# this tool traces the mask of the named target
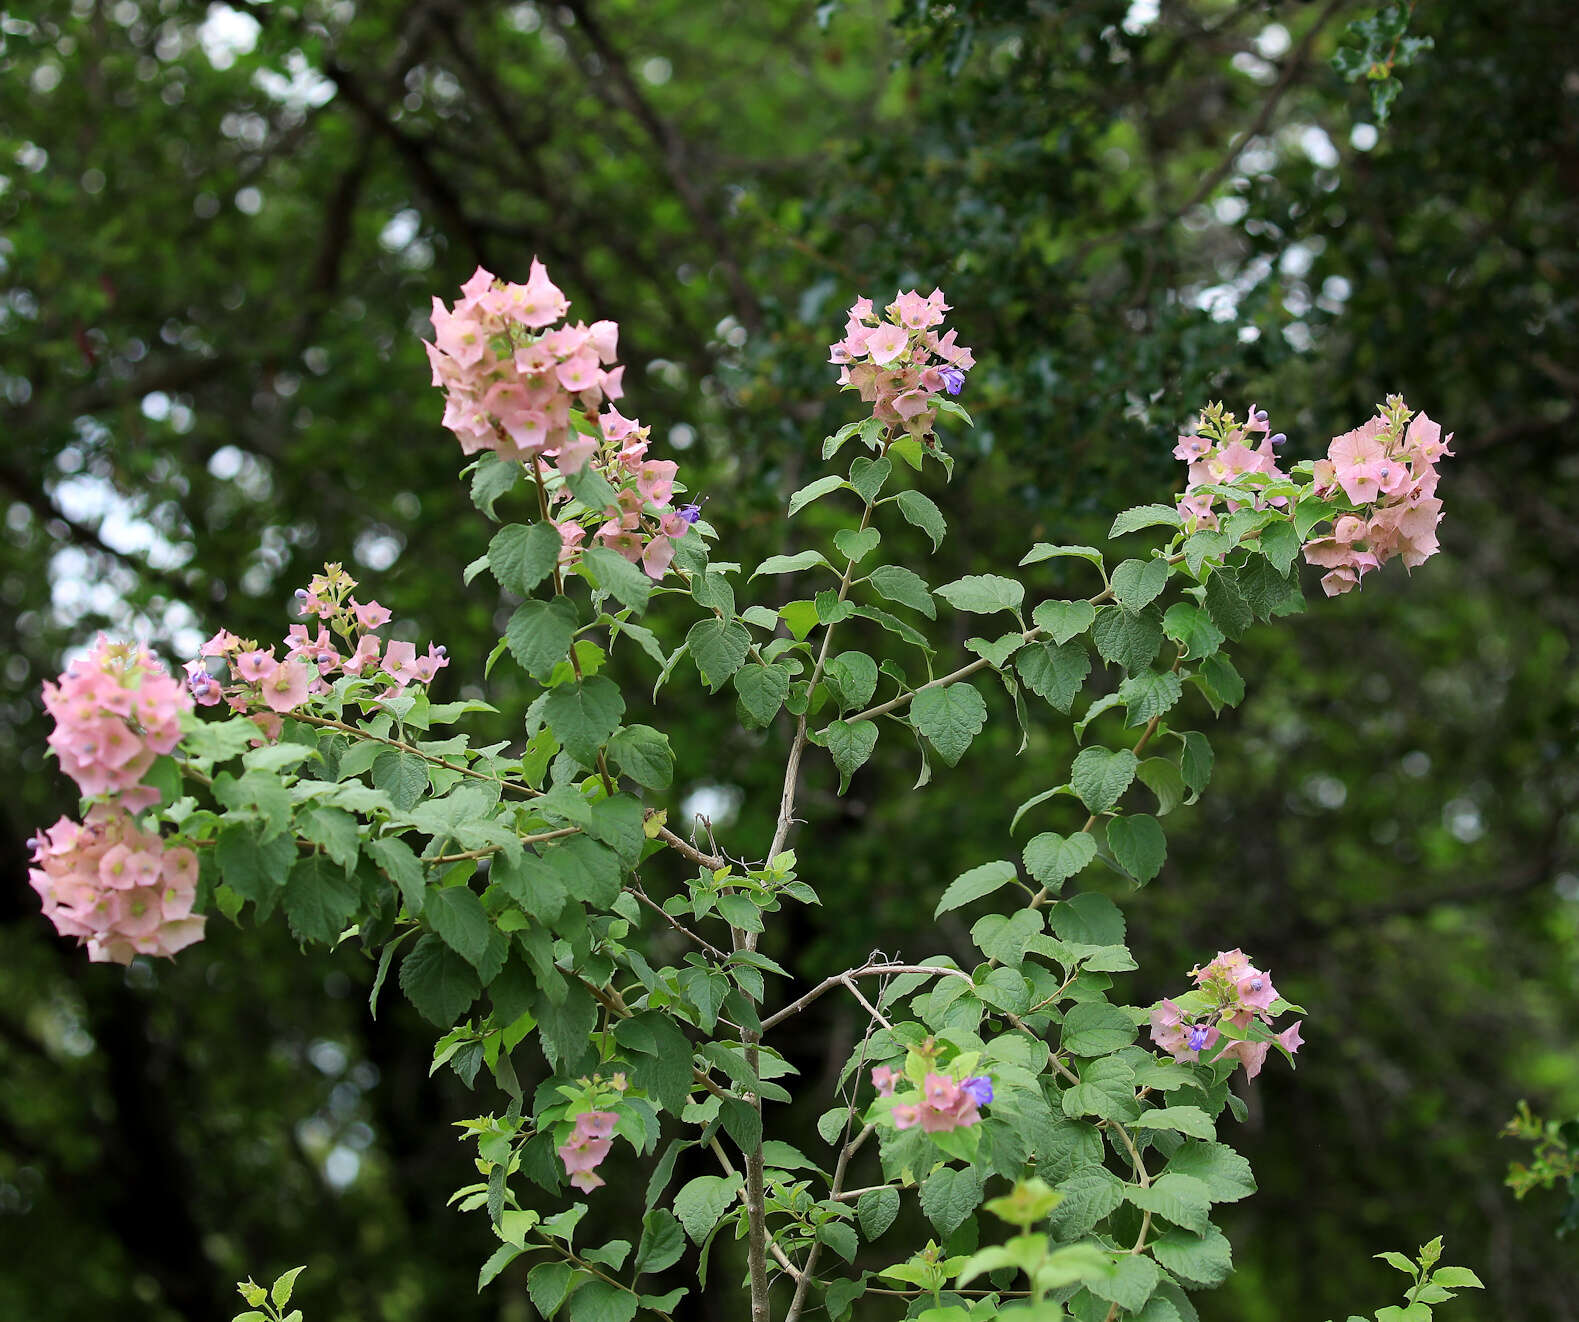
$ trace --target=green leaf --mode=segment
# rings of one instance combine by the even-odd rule
[[[612,1282],[594,1278],[577,1289],[571,1296],[569,1310],[569,1322],[629,1322],[635,1315],[638,1305],[637,1295]]]
[[[1058,939],[1070,943],[1099,946],[1121,945],[1125,939],[1126,925],[1122,913],[1109,897],[1096,892],[1085,892],[1061,901],[1053,907],[1049,916],[1049,923]]]
[[[1020,633],[1009,633],[992,642],[979,637],[972,637],[965,640],[965,648],[986,660],[995,669],[1001,671],[1012,654],[1024,646],[1026,641]]]
[[[283,902],[292,932],[299,941],[333,944],[358,908],[360,896],[358,886],[342,866],[317,853],[299,859],[292,869],[284,891]]]
[[[841,1322],[849,1315],[851,1304],[866,1292],[866,1273],[857,1279],[835,1279],[829,1283],[825,1297],[825,1306],[830,1318],[835,1322]]]
[[[1032,615],[1034,623],[1049,634],[1055,643],[1062,644],[1090,629],[1097,615],[1095,608],[1089,601],[1049,599],[1038,604]]]
[[[487,912],[478,896],[463,884],[442,888],[432,886],[428,888],[424,913],[428,922],[443,941],[475,968],[482,969],[489,943],[491,928]]]
[[[963,681],[943,687],[929,687],[918,691],[911,705],[911,720],[915,728],[926,737],[944,761],[953,767],[985,724],[987,713],[985,701],[974,687]]]
[[[1085,1280],[1086,1287],[1093,1295],[1117,1304],[1129,1312],[1138,1313],[1151,1297],[1161,1280],[1161,1274],[1155,1262],[1143,1256],[1122,1253],[1117,1260],[1117,1269],[1109,1276],[1094,1276]]]
[[[349,812],[330,806],[316,805],[303,807],[297,815],[297,829],[306,840],[321,846],[329,858],[349,872],[355,867],[360,851],[360,837],[357,819]]]
[[[1205,607],[1213,623],[1230,639],[1237,639],[1254,621],[1253,613],[1240,588],[1234,570],[1224,567],[1211,574],[1206,583]]]
[[[1004,885],[1017,880],[1019,875],[1011,862],[999,860],[970,869],[953,880],[945,890],[934,911],[934,917],[958,908],[995,891]]]
[[[743,666],[734,674],[734,683],[739,699],[739,708],[749,717],[751,726],[763,728],[770,724],[781,708],[788,694],[791,681],[788,671],[781,666],[752,663]]]
[[[830,474],[815,480],[796,491],[789,500],[788,513],[791,518],[802,509],[830,492],[848,486],[843,478],[836,474]]]
[[[750,649],[751,639],[747,627],[737,621],[714,618],[700,621],[687,633],[686,646],[702,678],[712,692],[717,692],[742,665]]]
[[[734,1199],[743,1182],[741,1175],[737,1172],[729,1177],[706,1175],[693,1178],[676,1194],[673,1204],[673,1211],[694,1243],[701,1244],[721,1218],[725,1210]]]
[[[667,735],[647,725],[637,724],[620,729],[608,743],[608,753],[619,772],[645,788],[659,790],[668,788],[672,783],[675,757]]]
[[[1232,1272],[1231,1248],[1228,1241],[1216,1227],[1210,1227],[1204,1236],[1179,1228],[1172,1228],[1152,1242],[1151,1251],[1162,1266],[1190,1286],[1211,1287],[1221,1284]]]
[[[367,852],[374,862],[398,887],[408,913],[414,917],[422,912],[425,897],[424,886],[425,878],[423,869],[415,853],[405,841],[396,836],[385,836],[368,841]]]
[[[946,534],[946,523],[940,510],[932,500],[918,491],[906,490],[898,494],[897,501],[901,514],[909,523],[925,532],[931,540],[934,552],[939,548]]]
[[[1054,558],[1079,558],[1087,560],[1102,570],[1104,563],[1103,555],[1097,548],[1083,545],[1056,545],[1039,542],[1018,563],[1023,567]]]
[[[529,526],[517,524],[504,525],[491,539],[487,553],[487,564],[501,587],[525,598],[555,569],[562,547],[562,537],[551,523],[539,522]]]
[[[859,1238],[854,1228],[839,1220],[828,1220],[817,1227],[817,1238],[837,1253],[847,1262],[852,1262],[859,1246]]]
[[[988,914],[971,927],[971,939],[984,954],[1002,964],[1013,967],[1020,965],[1031,942],[1043,933],[1043,919],[1040,910],[1022,909],[1011,915]]]
[[[533,1267],[528,1276],[528,1292],[534,1307],[544,1318],[550,1318],[562,1305],[572,1285],[573,1269],[569,1263],[561,1261],[542,1262]]]
[[[881,542],[881,534],[876,528],[868,527],[864,529],[841,529],[834,536],[835,545],[839,553],[853,564],[858,564],[868,556]]]
[[[1092,746],[1081,751],[1074,760],[1070,781],[1078,796],[1092,814],[1107,812],[1117,803],[1134,778],[1138,763],[1133,753],[1129,749],[1111,750]]]
[[[1137,1127],[1173,1131],[1198,1139],[1211,1140],[1215,1137],[1215,1127],[1211,1117],[1198,1107],[1189,1105],[1167,1107],[1146,1112],[1137,1121]]]
[[[599,589],[612,595],[622,604],[638,614],[645,610],[650,598],[653,582],[643,569],[609,547],[593,546],[583,550],[580,560],[581,567],[590,573],[593,581]]]
[[[1185,787],[1179,768],[1170,760],[1163,757],[1152,757],[1142,761],[1138,769],[1138,778],[1152,790],[1158,801],[1157,815],[1166,815],[1181,803],[1185,796]]]
[[[529,598],[516,609],[506,627],[505,640],[516,661],[533,677],[545,678],[557,663],[565,659],[569,653],[578,618],[574,604],[567,597],[557,596],[547,601]]]
[[[1122,1010],[1104,1001],[1093,1000],[1076,1003],[1067,1013],[1061,1030],[1060,1045],[1073,1055],[1083,1057],[1107,1056],[1124,1048],[1135,1040],[1138,1030],[1133,1020]]]
[[[555,873],[567,894],[598,909],[609,909],[620,892],[620,869],[618,860],[611,850],[586,836],[569,838],[542,850],[541,857]]]
[[[1023,860],[1029,874],[1039,883],[1057,893],[1064,881],[1082,871],[1097,855],[1096,841],[1089,832],[1079,832],[1066,836],[1051,832],[1043,832],[1032,838],[1023,850]]]
[[[477,1289],[479,1293],[496,1278],[501,1271],[525,1251],[520,1245],[505,1243],[498,1246],[479,1271]]]
[[[885,599],[916,609],[930,619],[936,619],[936,606],[931,592],[923,578],[907,568],[893,565],[881,565],[874,569],[866,581]]]
[[[1256,617],[1265,620],[1270,619],[1295,592],[1295,585],[1265,558],[1254,558],[1239,571],[1238,583],[1246,601]]]
[[[426,761],[418,754],[395,749],[388,749],[376,755],[371,768],[371,780],[374,787],[389,796],[390,800],[398,811],[407,812],[414,808],[427,792],[429,784]]]
[[[865,653],[853,651],[842,653],[827,664],[824,677],[835,697],[841,710],[856,710],[865,706],[875,692],[878,676],[877,663]]]
[[[299,1266],[285,1272],[272,1283],[269,1296],[271,1302],[277,1310],[283,1308],[291,1299],[296,1279],[306,1266]]]
[[[944,1166],[928,1177],[921,1187],[920,1202],[924,1213],[941,1235],[950,1236],[979,1205],[983,1193],[980,1173],[970,1166],[960,1170]]]
[[[1104,659],[1131,672],[1143,669],[1150,665],[1162,643],[1162,626],[1160,614],[1152,609],[1134,615],[1118,606],[1104,606],[1099,610],[1092,631],[1092,637],[1099,653]]]
[[[1113,818],[1107,825],[1107,843],[1120,866],[1142,886],[1153,879],[1161,869],[1166,857],[1166,835],[1156,818],[1142,814],[1131,814]]]
[[[1210,1197],[1203,1181],[1168,1170],[1148,1187],[1125,1186],[1125,1198],[1139,1207],[1198,1234],[1206,1233],[1209,1223]]]
[[[523,475],[521,463],[501,461],[494,452],[483,452],[474,466],[470,486],[470,497],[473,505],[491,519],[495,519],[494,506],[497,500],[513,488]]]
[[[1190,572],[1199,577],[1203,565],[1208,561],[1216,562],[1231,549],[1234,543],[1232,536],[1227,531],[1201,530],[1193,534],[1185,541],[1184,548],[1185,562]]]
[[[1132,613],[1138,612],[1151,603],[1165,588],[1171,570],[1167,561],[1161,557],[1145,561],[1134,559],[1124,561],[1114,570],[1111,581],[1115,597],[1123,608]]]
[[[1293,520],[1296,539],[1301,544],[1307,540],[1312,529],[1319,523],[1334,517],[1337,512],[1336,503],[1316,499],[1307,495],[1298,501],[1295,507]]]
[[[633,1278],[642,1274],[661,1272],[676,1263],[685,1252],[685,1241],[681,1224],[671,1212],[662,1209],[648,1211],[643,1220],[643,1231],[632,1268]]]
[[[1211,620],[1204,609],[1190,602],[1179,602],[1169,607],[1163,618],[1163,628],[1166,635],[1180,645],[1188,659],[1197,660],[1215,653],[1224,641],[1224,635]]]
[[[1284,518],[1262,529],[1259,541],[1260,550],[1282,575],[1286,577],[1300,549],[1301,540],[1292,522]]]
[[[1212,1202],[1236,1202],[1254,1193],[1257,1187],[1250,1163],[1234,1149],[1218,1143],[1192,1143],[1182,1145],[1169,1161],[1168,1169],[1180,1174],[1193,1176],[1205,1185]]]
[[[1124,1185],[1109,1172],[1099,1166],[1086,1166],[1060,1181],[1056,1188],[1064,1197],[1052,1213],[1051,1224],[1060,1238],[1072,1238],[1084,1234],[1122,1204]],[[1065,1093],[1065,1109],[1068,1109],[1068,1093]]]
[[[226,822],[221,825],[215,844],[215,860],[219,866],[222,880],[244,899],[251,900],[258,905],[260,918],[271,912],[286,884],[297,853],[297,843],[291,835],[277,835],[266,842],[260,842],[261,825],[253,822]]]
[[[1085,644],[1076,640],[1060,644],[1038,640],[1017,652],[1014,665],[1029,688],[1060,712],[1067,713],[1090,671],[1091,663]]]
[[[1107,535],[1111,538],[1151,526],[1165,526],[1177,529],[1183,524],[1176,507],[1159,504],[1148,504],[1122,512],[1115,519]]]
[[[1178,675],[1171,671],[1143,670],[1125,679],[1118,690],[1119,700],[1126,705],[1128,726],[1139,726],[1162,716],[1176,704],[1182,695],[1182,683]]]
[[[550,728],[565,750],[585,767],[595,767],[598,752],[614,733],[625,710],[624,700],[613,681],[602,675],[554,687],[544,698],[543,713]]]
[[[1230,659],[1224,653],[1218,653],[1205,659],[1199,670],[1199,678],[1207,693],[1216,705],[1237,706],[1243,699],[1245,692],[1244,681]]]
[[[766,574],[779,574],[800,572],[813,567],[833,568],[823,554],[815,550],[807,550],[791,555],[774,555],[762,561],[751,573],[750,579]]]
[[[897,1190],[889,1188],[870,1190],[860,1196],[856,1206],[856,1211],[863,1235],[870,1241],[878,1238],[889,1229],[897,1218],[900,1208],[900,1197]]]
[[[563,996],[557,1002],[544,984],[532,1011],[538,1021],[540,1043],[545,1056],[554,1070],[561,1073],[576,1074],[593,1060],[591,1037],[598,1023],[598,1005],[579,981],[565,979],[562,986]]]
[[[864,721],[851,725],[839,719],[830,724],[825,733],[827,745],[840,775],[839,794],[844,794],[848,788],[851,776],[868,760],[877,742],[878,731],[874,722]]]
[[[871,459],[860,455],[850,465],[849,484],[863,499],[868,505],[872,504],[892,471],[892,463],[885,457]]]
[[[472,966],[435,935],[428,934],[423,936],[402,961],[398,980],[403,992],[422,1015],[441,1030],[450,1028],[471,1005],[482,989]]]
[[[990,614],[1005,610],[1018,613],[1024,598],[1024,586],[1015,581],[998,575],[987,574],[966,576],[939,587],[935,592],[958,610],[981,614]]]

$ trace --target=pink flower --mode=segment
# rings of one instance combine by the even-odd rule
[[[359,640],[356,651],[343,663],[342,669],[348,674],[359,676],[370,667],[376,670],[379,666],[379,659],[381,640],[372,634],[366,634]]]
[[[1385,427],[1384,419],[1373,417],[1360,427],[1334,439],[1329,446],[1328,458],[1333,465],[1336,480],[1350,500],[1358,505],[1375,499],[1380,492],[1379,473],[1386,459],[1386,452],[1379,438]]]
[[[884,324],[872,333],[866,341],[866,349],[871,362],[881,367],[893,361],[908,347],[908,336],[903,328],[892,324]]]
[[[1297,1021],[1275,1035],[1275,1040],[1292,1055],[1296,1053],[1303,1044],[1301,1033],[1301,1022]]]
[[[659,505],[667,505],[672,497],[674,481],[678,471],[678,463],[662,460],[646,460],[637,472],[636,489],[642,500]]]
[[[353,611],[358,624],[365,630],[374,630],[389,622],[391,615],[390,610],[375,601],[364,604],[353,604]]]
[[[893,1095],[896,1084],[902,1076],[888,1066],[877,1066],[872,1069],[871,1074],[872,1082],[879,1095],[888,1097]]]
[[[595,1169],[604,1160],[611,1148],[610,1139],[618,1119],[617,1113],[595,1111],[578,1114],[571,1136],[556,1149],[574,1187],[589,1192],[606,1182],[594,1173]]]
[[[290,659],[278,666],[262,685],[263,700],[270,709],[277,713],[286,713],[299,707],[307,700],[312,674],[300,659]]]
[[[64,818],[32,840],[34,863],[28,881],[43,902],[43,912],[61,934],[86,942],[91,960],[129,963],[137,953],[169,956],[202,937],[205,918],[191,915],[197,880],[196,857],[187,849],[165,851],[159,836],[139,829],[131,815],[118,805],[96,805],[81,825]]]

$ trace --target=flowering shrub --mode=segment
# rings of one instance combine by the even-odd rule
[[[933,588],[915,566],[883,561],[883,539],[909,524],[936,549],[948,533],[944,512],[924,490],[934,465],[952,471],[938,424],[971,422],[958,401],[974,359],[945,325],[945,295],[903,292],[880,314],[859,298],[830,357],[870,412],[825,439],[823,458],[854,457],[792,495],[787,515],[838,498],[852,515],[828,545],[771,557],[750,572],[711,553],[721,535],[683,495],[677,464],[648,457],[648,432],[612,406],[623,395],[613,322],[562,324],[569,304],[536,262],[523,286],[477,271],[452,308],[435,299],[430,360],[481,511],[516,501],[526,522],[503,523],[465,581],[489,574],[514,608],[484,675],[508,652],[534,685],[520,740],[478,748],[454,724],[486,703],[434,703],[426,690],[448,653],[379,635],[391,617],[335,564],[294,595],[298,620],[272,648],[220,631],[187,666],[184,688],[140,649],[99,643],[46,692],[58,758],[85,795],[82,825],[65,820],[36,837],[33,881],[55,926],[102,960],[171,953],[201,936],[206,913],[285,917],[302,944],[357,945],[374,964],[373,1008],[390,977],[441,1034],[433,1058],[472,1085],[485,1067],[509,1104],[463,1122],[478,1176],[454,1201],[485,1216],[500,1244],[479,1272],[480,1289],[528,1253],[533,1305],[579,1322],[675,1315],[688,1288],[676,1267],[691,1249],[702,1281],[720,1237],[743,1240],[751,1319],[877,1316],[1168,1321],[1195,1316],[1187,1292],[1221,1283],[1233,1266],[1212,1210],[1255,1192],[1249,1163],[1223,1140],[1246,1107],[1229,1083],[1301,1048],[1302,1015],[1237,948],[1193,970],[1194,988],[1149,1008],[1123,1004],[1114,979],[1134,968],[1118,906],[1071,883],[1097,863],[1139,888],[1158,876],[1167,853],[1163,818],[1207,789],[1213,752],[1185,713],[1240,702],[1245,687],[1225,648],[1254,624],[1302,607],[1292,570],[1303,553],[1339,593],[1395,555],[1413,568],[1434,552],[1440,428],[1396,399],[1316,461],[1284,469],[1266,413],[1209,407],[1175,451],[1190,467],[1181,497],[1119,514],[1110,535],[1135,549],[1113,564],[1098,547],[1036,543],[1019,563],[1025,577],[976,573]],[[998,687],[1020,725],[1070,716],[1080,749],[1007,823],[1042,825],[1013,856],[980,863],[944,889],[934,914],[970,909],[975,960],[867,961],[785,1000],[786,970],[757,947],[774,914],[818,899],[790,844],[804,759],[825,749],[844,789],[885,735],[951,766],[962,760],[990,714],[981,683]],[[729,686],[742,724],[778,733],[785,769],[772,839],[702,843],[666,819],[675,760],[666,734],[634,715],[606,664],[619,648],[648,657],[658,692],[693,669],[711,693]],[[868,1019],[816,1126],[832,1157],[764,1136],[795,1070],[773,1045],[774,1030],[826,994],[851,995]],[[637,1242],[575,1243],[585,1205],[540,1210],[566,1194],[600,1196],[610,1162],[648,1165]],[[924,633],[942,604],[978,629],[950,669]],[[776,609],[738,601],[760,575],[794,576],[804,592]],[[1085,596],[1026,595],[1050,561],[1088,578]],[[908,1203],[935,1232],[920,1250],[885,1240]],[[1416,1267],[1407,1318],[1451,1290]],[[719,1167],[672,1189],[679,1154],[695,1147]],[[258,1317],[277,1316],[284,1295],[242,1286]],[[1021,1232],[982,1248],[983,1209]],[[860,644],[883,635],[902,651],[880,664]]]

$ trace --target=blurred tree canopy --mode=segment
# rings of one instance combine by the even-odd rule
[[[419,343],[432,294],[448,297],[477,264],[514,276],[540,256],[583,316],[620,320],[629,398],[745,564],[816,534],[782,522],[782,495],[816,472],[819,438],[845,417],[825,355],[853,296],[941,284],[979,361],[947,505],[957,533],[939,553],[913,545],[930,581],[1015,562],[1034,539],[1092,540],[1113,508],[1174,490],[1173,431],[1209,398],[1260,402],[1306,458],[1395,389],[1455,430],[1442,558],[1255,635],[1244,704],[1212,725],[1216,778],[1204,801],[1174,817],[1164,875],[1125,903],[1144,1002],[1221,946],[1243,945],[1313,1014],[1298,1076],[1271,1069],[1248,1090],[1259,1196],[1237,1210],[1231,1284],[1199,1301],[1202,1319],[1312,1319],[1382,1303],[1392,1284],[1370,1254],[1442,1233],[1491,1288],[1454,1317],[1578,1319],[1572,1246],[1552,1240],[1553,1203],[1515,1203],[1500,1182],[1514,1149],[1493,1139],[1520,1097],[1559,1115],[1579,1113],[1579,602],[1571,572],[1579,547],[1579,10],[1565,0],[1419,0],[1410,29],[1435,43],[1405,70],[1387,124],[1328,61],[1368,3],[1204,0],[965,0],[958,3],[403,0],[27,0],[0,8],[1,748],[13,784],[0,823],[0,1314],[34,1319],[227,1317],[234,1279],[308,1262],[299,1297],[311,1320],[532,1317],[516,1278],[474,1295],[487,1229],[443,1206],[471,1172],[446,1123],[497,1104],[427,1070],[432,1034],[397,997],[367,1013],[371,969],[355,954],[302,959],[282,927],[226,929],[169,966],[92,966],[51,934],[26,883],[26,836],[73,805],[45,750],[38,686],[95,628],[142,632],[177,661],[218,625],[265,639],[283,634],[289,593],[326,559],[345,561],[408,631],[449,644],[451,689],[477,690],[502,603],[459,577],[491,532],[468,505]],[[1003,712],[977,747],[995,773],[940,768],[914,793],[915,752],[883,746],[840,800],[830,766],[810,766],[798,850],[827,902],[766,944],[799,971],[861,960],[873,938],[912,958],[962,947],[967,923],[933,929],[930,907],[951,876],[1002,851],[1012,809],[1068,749]],[[741,851],[767,839],[781,731],[742,735],[727,705],[675,680],[655,700],[681,758],[670,821],[703,810]],[[827,1000],[801,1029],[805,1133],[855,1021]],[[734,1263],[719,1263],[697,1316],[736,1317]],[[521,713],[506,677],[489,688],[504,739]],[[924,869],[894,867],[898,832]]]

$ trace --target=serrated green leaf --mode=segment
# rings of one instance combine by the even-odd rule
[[[1171,1228],[1152,1242],[1151,1251],[1163,1267],[1189,1285],[1197,1287],[1211,1287],[1221,1284],[1232,1272],[1231,1248],[1228,1241],[1216,1227],[1209,1227],[1206,1235],[1198,1235],[1182,1228]]]
[[[1071,783],[1078,796],[1092,814],[1101,814],[1113,808],[1134,779],[1138,763],[1133,753],[1129,749],[1113,750],[1092,746],[1081,751],[1075,758],[1071,774]]]
[[[750,724],[760,728],[769,725],[781,709],[789,692],[791,680],[788,671],[781,666],[750,663],[741,667],[734,675],[734,684],[739,698],[741,710],[750,718]]]
[[[1110,538],[1149,527],[1162,526],[1178,529],[1182,522],[1178,510],[1172,506],[1157,504],[1149,504],[1124,511],[1116,517],[1109,531]]]
[[[399,976],[400,988],[421,1014],[437,1027],[448,1030],[480,994],[481,988],[474,968],[435,935],[428,934],[423,936],[402,961]]]
[[[1039,603],[1033,612],[1032,618],[1034,623],[1049,634],[1055,643],[1062,644],[1090,629],[1095,620],[1096,610],[1090,602],[1083,600],[1065,600],[1051,599]]]
[[[432,886],[428,888],[424,911],[427,921],[445,944],[464,958],[475,968],[481,968],[487,952],[491,930],[487,912],[478,896],[463,884],[442,888]]]
[[[527,596],[550,575],[557,564],[563,543],[559,533],[551,523],[540,522],[531,525],[509,524],[498,530],[490,541],[486,557],[488,566],[499,584],[505,589],[523,597]]]
[[[930,619],[936,619],[936,606],[931,592],[923,578],[907,568],[893,565],[881,565],[874,569],[867,579],[868,583],[884,598],[917,610]]]
[[[1115,859],[1123,869],[1142,886],[1153,879],[1161,869],[1166,857],[1166,834],[1156,819],[1144,814],[1130,814],[1110,819],[1107,828],[1107,841]]]
[[[608,743],[608,755],[619,772],[645,788],[659,791],[668,788],[672,782],[675,756],[667,735],[647,725],[637,724],[621,728]]]
[[[873,460],[861,455],[852,462],[849,473],[849,484],[870,506],[875,500],[882,487],[892,472],[892,462],[884,456]]]
[[[934,592],[959,610],[979,614],[988,614],[1004,611],[1018,612],[1023,603],[1025,587],[1016,581],[999,575],[968,575],[941,586]]]
[[[1027,871],[1039,883],[1057,894],[1064,881],[1082,871],[1096,856],[1097,851],[1095,839],[1088,832],[1079,832],[1066,836],[1051,832],[1043,832],[1032,838],[1024,848],[1023,858]]]
[[[1132,672],[1144,669],[1150,665],[1162,643],[1162,626],[1160,613],[1151,608],[1134,615],[1118,606],[1104,606],[1099,611],[1091,632],[1099,654],[1106,660]]]
[[[1135,1040],[1138,1030],[1133,1020],[1124,1011],[1103,1001],[1094,1000],[1077,1003],[1067,1013],[1061,1030],[1060,1045],[1073,1055],[1083,1057],[1107,1056],[1124,1048]]]
[[[673,1211],[694,1243],[701,1244],[733,1201],[743,1181],[738,1172],[728,1177],[706,1175],[693,1178],[677,1193],[673,1205]]]
[[[826,730],[826,742],[840,775],[839,795],[845,793],[854,772],[868,760],[877,742],[878,731],[873,721],[863,721],[852,725],[837,719]]]
[[[952,880],[940,898],[934,912],[934,917],[963,906],[1017,880],[1017,871],[1011,862],[1000,860],[971,869]]]
[[[654,582],[642,568],[609,547],[593,546],[583,550],[579,563],[600,590],[610,594],[622,604],[638,615],[646,609]]]
[[[897,501],[901,514],[909,523],[925,532],[931,539],[934,551],[939,548],[946,534],[946,523],[941,512],[932,500],[918,491],[906,490],[898,494]]]
[[[779,574],[800,572],[813,567],[833,568],[822,553],[815,550],[807,550],[791,555],[774,555],[761,562],[751,573],[750,579],[766,574]]]
[[[737,621],[714,618],[697,622],[686,635],[686,646],[702,678],[712,692],[717,692],[743,664],[750,650],[751,640],[747,627]]]
[[[1170,566],[1164,558],[1154,558],[1144,561],[1133,559],[1123,561],[1113,572],[1111,582],[1115,598],[1123,608],[1133,614],[1147,607],[1165,589],[1170,572]]]
[[[1179,602],[1169,607],[1163,618],[1164,633],[1182,647],[1187,659],[1198,660],[1216,652],[1224,641],[1224,635],[1211,620],[1205,610],[1191,602]]]
[[[535,677],[546,677],[558,663],[568,656],[578,619],[574,604],[567,597],[557,596],[547,601],[529,598],[515,610],[506,628],[505,639],[510,651],[522,668]]]
[[[358,909],[360,895],[357,883],[348,876],[344,867],[323,855],[315,853],[299,859],[292,869],[283,894],[283,904],[293,934],[299,941],[332,944]]]
[[[1030,689],[1060,712],[1067,713],[1090,671],[1090,657],[1083,642],[1072,640],[1061,644],[1043,641],[1032,642],[1015,654],[1015,667]]]
[[[923,1212],[942,1236],[951,1235],[977,1207],[981,1200],[982,1185],[980,1172],[971,1167],[960,1169],[943,1167],[933,1173],[922,1183],[920,1199]]]
[[[582,765],[590,768],[596,765],[597,754],[613,735],[625,710],[624,700],[617,686],[608,678],[602,675],[556,686],[543,699],[543,713],[549,727],[564,749]]]
[[[932,745],[948,765],[954,766],[986,723],[987,711],[985,701],[974,687],[964,681],[944,686],[924,688],[917,693],[911,705],[911,723]]]
[[[900,1197],[897,1190],[889,1188],[866,1191],[857,1202],[856,1213],[864,1236],[869,1240],[874,1240],[886,1232],[897,1218],[900,1208]]]

